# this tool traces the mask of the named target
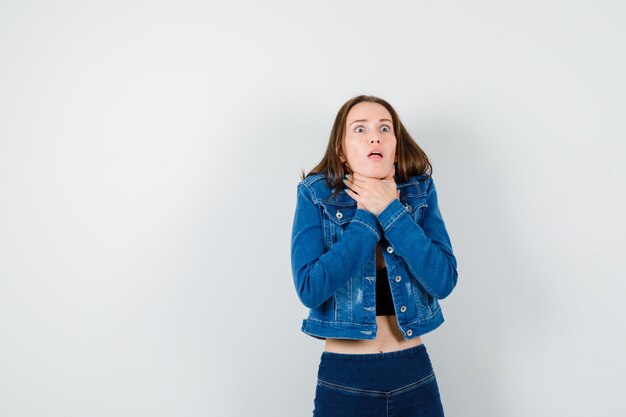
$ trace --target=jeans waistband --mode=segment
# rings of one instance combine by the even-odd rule
[[[421,344],[405,349],[393,351],[378,353],[351,354],[326,351],[322,351],[322,359],[331,360],[331,359],[350,360],[384,360],[390,358],[394,358],[414,355],[419,352],[426,351],[426,346],[422,342]]]
[[[379,353],[352,354],[322,351],[317,377],[322,380],[336,384],[374,390],[389,391],[416,381],[433,373],[432,365],[424,343],[416,346],[402,350]]]

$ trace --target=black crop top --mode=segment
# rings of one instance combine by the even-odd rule
[[[385,315],[396,315],[395,311],[388,279],[387,274],[387,268],[384,267],[376,271],[376,316]]]

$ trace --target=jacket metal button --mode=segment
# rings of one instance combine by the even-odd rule
[[[412,210],[412,206],[411,205],[407,203],[406,206],[407,210],[410,211]]]
[[[410,336],[412,335],[412,331],[410,328],[409,330],[407,330],[406,334],[408,335],[406,336]]]
[[[402,312],[406,312],[407,309],[406,306],[401,306],[400,311]]]
[[[393,248],[390,246],[388,246],[386,250],[387,250],[388,253],[393,253]]]
[[[336,216],[336,218],[340,220],[340,218],[341,220],[343,216],[341,212],[339,211],[337,211]]]
[[[400,282],[401,280],[401,275],[400,277],[399,275],[395,277],[395,282]]]

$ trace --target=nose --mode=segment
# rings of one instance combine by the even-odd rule
[[[376,142],[380,143],[380,140],[377,138],[370,138],[370,143]]]

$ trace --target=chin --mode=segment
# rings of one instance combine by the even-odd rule
[[[364,175],[368,177],[381,179],[385,177],[390,171],[392,167],[384,167],[381,165],[376,167],[368,166],[364,167],[360,170],[355,171],[360,172]]]
[[[381,169],[377,169],[373,170],[370,170],[368,174],[365,174],[368,176],[373,178],[382,179],[389,173],[389,170]]]

